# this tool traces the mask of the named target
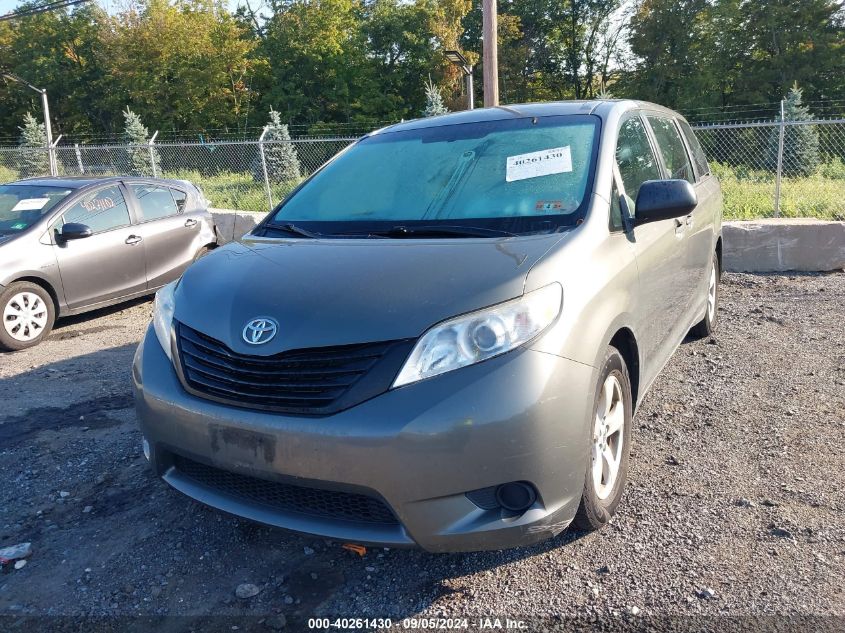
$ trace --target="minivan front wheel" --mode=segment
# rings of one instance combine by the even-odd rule
[[[631,385],[626,363],[619,351],[612,346],[607,349],[596,393],[590,430],[589,447],[590,451],[581,502],[573,524],[576,528],[584,530],[595,530],[606,524],[614,513],[621,499],[627,477],[630,447],[631,422],[633,413]]]
[[[17,282],[9,285],[0,295],[0,317],[3,321],[0,325],[0,351],[15,351],[34,346],[41,342],[51,330],[55,319],[55,309],[52,299],[45,289],[38,285],[28,282]]]

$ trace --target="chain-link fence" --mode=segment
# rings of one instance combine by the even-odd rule
[[[357,139],[353,137],[314,138],[279,142],[267,141],[196,143],[159,143],[144,145],[84,145],[60,146],[51,150],[55,158],[57,176],[87,176],[131,175],[183,179],[189,180],[201,188],[214,207],[254,211],[266,211],[278,202],[300,182],[335,154]],[[50,175],[50,156],[47,149],[33,148],[0,148],[0,182],[8,182],[22,178]]]
[[[810,217],[845,220],[845,119],[700,125],[694,127],[715,172],[720,178],[724,194],[726,219],[751,219],[776,216],[793,217]],[[52,150],[58,175],[139,175],[187,179],[199,185],[214,207],[266,212],[295,186],[332,156],[356,140],[353,136],[302,139],[281,142],[229,141],[198,143],[157,143],[149,145],[63,145]],[[50,156],[47,149],[16,148],[0,148],[0,182],[50,174]]]
[[[720,177],[725,201],[725,217],[729,219],[753,219],[767,217],[808,217],[839,220],[845,220],[845,119],[705,125],[694,128],[714,171]]]

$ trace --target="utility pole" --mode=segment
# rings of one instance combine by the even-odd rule
[[[483,20],[483,81],[484,107],[498,106],[499,102],[497,54],[497,0],[482,0]]]

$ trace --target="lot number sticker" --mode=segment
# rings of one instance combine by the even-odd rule
[[[507,157],[506,172],[506,181],[509,182],[572,171],[572,163],[570,146],[566,146],[529,153]]]
[[[32,198],[28,199],[23,199],[17,202],[17,203],[12,209],[12,211],[17,211],[40,210],[49,202],[49,198]]]

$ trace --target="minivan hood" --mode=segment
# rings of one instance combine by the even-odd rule
[[[562,237],[560,233],[507,239],[462,239],[410,240],[406,239],[278,240],[249,239],[242,243],[232,243],[210,253],[187,270],[176,292],[175,319],[226,344],[232,350],[245,354],[269,355],[292,349],[414,338],[441,320],[521,296],[528,271]],[[249,345],[241,338],[245,324],[256,317],[272,317],[280,324],[276,338],[263,345]]]

